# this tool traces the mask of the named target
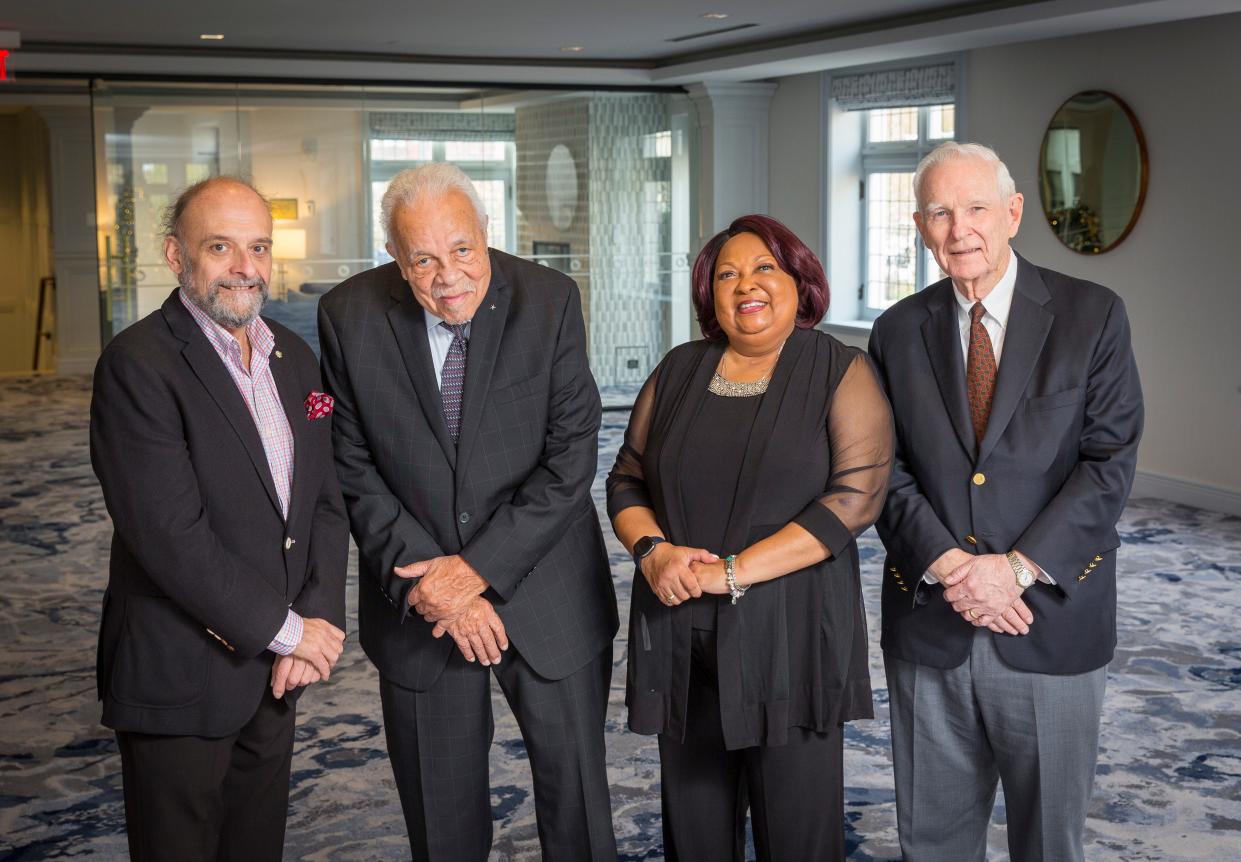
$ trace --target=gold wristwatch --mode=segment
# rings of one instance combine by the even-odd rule
[[[1026,567],[1015,551],[1008,551],[1006,557],[1015,574],[1016,582],[1023,590],[1035,584],[1036,577],[1032,571]]]

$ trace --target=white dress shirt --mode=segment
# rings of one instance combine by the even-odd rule
[[[452,332],[439,325],[443,320],[424,308],[424,315],[428,339],[437,387],[440,386],[444,364],[454,336]],[[472,323],[468,322],[465,325],[465,336],[468,342],[471,331]]]
[[[1010,248],[1010,256],[1006,269],[999,281],[982,301],[985,312],[981,319],[990,339],[997,370],[999,366],[1016,282],[1017,260]],[[953,283],[953,293],[956,300],[964,364],[968,366],[968,351],[970,336],[972,302],[966,299]]]
[[[1010,248],[1009,259],[1005,271],[998,282],[981,302],[985,310],[981,321],[989,336],[998,373],[1016,281],[1018,265],[1017,257]],[[974,303],[964,297],[954,283],[953,292],[957,305],[957,315],[963,355],[963,365],[967,368],[971,323],[971,310]],[[1052,585],[1056,582],[1035,563],[1032,569],[1038,580]],[[937,583],[936,579],[928,572],[923,575],[925,583]]]

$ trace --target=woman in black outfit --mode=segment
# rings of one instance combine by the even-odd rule
[[[654,370],[637,399],[620,453],[607,482],[608,508],[617,536],[633,554],[642,577],[634,577],[629,634],[627,701],[631,730],[659,734],[665,852],[668,860],[743,860],[745,810],[750,809],[759,860],[843,860],[842,722],[872,716],[865,625],[855,538],[879,516],[888,483],[893,444],[891,411],[866,355],[813,328],[827,311],[828,291],[821,263],[795,235],[772,218],[755,215],[739,218],[707,244],[693,266],[693,299],[705,339],[676,347]]]

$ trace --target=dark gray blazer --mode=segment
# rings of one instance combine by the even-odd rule
[[[896,457],[889,495],[877,528],[888,553],[883,572],[882,649],[900,659],[941,668],[957,667],[967,657],[974,630],[942,599],[943,587],[923,584],[921,575],[936,558],[953,546],[974,553],[1004,553],[1016,547],[1047,571],[1058,585],[1036,584],[1023,595],[1036,618],[1029,636],[994,635],[1000,655],[1015,669],[1068,675],[1098,668],[1111,660],[1116,640],[1116,527],[1131,486],[1143,420],[1142,396],[1123,301],[1109,289],[1038,267],[1015,255],[1017,278],[988,427],[977,453],[967,401],[957,308],[950,280],[944,280],[894,305],[874,323],[869,349],[884,381],[896,421]]]
[[[490,585],[484,596],[493,602],[513,644],[538,674],[556,680],[584,666],[610,644],[618,625],[615,595],[599,522],[589,490],[597,469],[597,436],[602,412],[597,387],[588,367],[582,309],[577,287],[566,275],[491,249],[492,276],[488,290],[471,325],[459,442],[453,445],[444,420],[421,307],[394,262],[360,274],[335,287],[319,303],[319,324],[324,380],[337,401],[333,431],[337,466],[360,559],[359,614],[362,646],[383,675],[393,683],[423,691],[436,681],[455,645],[450,638],[433,639],[432,626],[407,608],[409,582],[393,575],[392,567],[459,552]]]
[[[322,389],[315,357],[303,340],[276,322],[266,321],[276,337],[271,369],[293,435],[295,458],[287,522],[283,517],[262,443],[249,409],[217,353],[174,291],[160,309],[118,334],[104,349],[95,370],[90,429],[91,456],[114,527],[98,654],[98,684],[105,725],[117,730],[157,734],[222,737],[238,731],[253,715],[268,684],[274,656],[266,648],[283,623],[290,605],[304,617],[325,618],[343,630],[345,577],[348,548],[347,521],[331,459],[331,418],[308,419],[304,402],[310,392]]]

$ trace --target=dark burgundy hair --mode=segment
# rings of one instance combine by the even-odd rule
[[[705,337],[710,340],[717,340],[724,336],[715,314],[713,282],[714,269],[721,249],[728,240],[741,233],[752,233],[764,242],[782,270],[795,278],[799,299],[795,326],[805,329],[812,328],[821,321],[828,308],[830,295],[826,277],[821,263],[817,257],[797,236],[778,220],[764,215],[753,214],[736,218],[727,229],[710,238],[696,259],[692,271],[691,293],[699,324]]]

